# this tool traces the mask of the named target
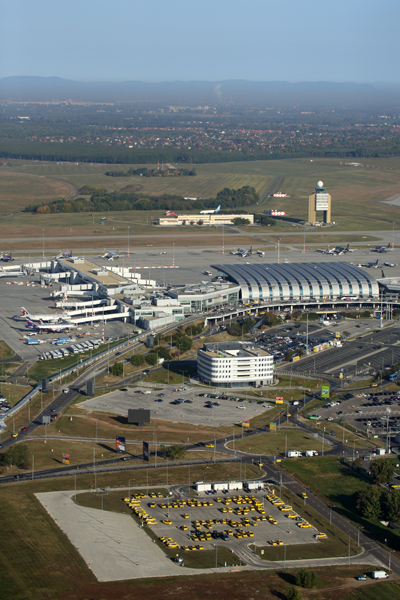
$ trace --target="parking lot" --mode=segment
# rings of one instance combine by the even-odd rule
[[[342,370],[346,376],[357,376],[361,374],[368,374],[386,367],[390,367],[400,360],[400,329],[397,325],[383,330],[364,330],[365,335],[359,336],[354,340],[344,343],[343,347],[315,353],[298,362],[292,364],[291,369],[297,373],[325,373],[337,377]]]
[[[240,490],[224,493],[220,491],[193,497],[178,495],[168,498],[160,498],[150,492],[153,497],[148,496],[144,493],[134,496],[130,505],[138,517],[144,519],[155,534],[167,547],[179,549],[184,551],[207,550],[213,549],[217,539],[219,544],[225,544],[234,551],[238,547],[254,543],[259,546],[316,543],[315,535],[320,533],[274,494],[279,490],[270,487],[266,490],[248,491]]]
[[[397,393],[389,392],[373,392],[357,395],[349,393],[339,400],[339,404],[334,403],[333,407],[329,401],[322,409],[318,409],[318,414],[323,419],[330,421],[343,420],[360,430],[371,435],[394,435],[400,431],[400,397]]]
[[[243,395],[238,395],[222,398],[217,394],[211,394],[219,398],[202,397],[198,394],[206,393],[197,387],[185,386],[163,386],[162,391],[153,387],[143,385],[137,388],[126,388],[90,399],[80,404],[82,408],[93,411],[108,412],[126,416],[129,409],[135,409],[142,408],[151,410],[151,419],[163,419],[174,422],[184,422],[196,425],[207,425],[217,427],[221,425],[232,425],[244,419],[249,419],[262,413],[271,406],[267,404],[262,400],[254,400]]]

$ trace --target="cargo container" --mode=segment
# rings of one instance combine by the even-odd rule
[[[223,482],[221,483],[216,483],[212,484],[212,486],[213,490],[218,491],[224,490],[228,490],[228,482]]]
[[[246,482],[245,485],[246,489],[249,490],[255,490],[262,489],[263,487],[263,483],[261,482]]]
[[[211,491],[212,487],[212,485],[210,484],[202,483],[200,484],[195,484],[196,486],[196,491],[199,492]]]
[[[228,487],[229,490],[232,490],[243,489],[243,483],[241,482],[229,482]]]

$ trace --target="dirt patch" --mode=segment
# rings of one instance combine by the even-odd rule
[[[120,192],[137,192],[143,189],[144,186],[139,184],[134,185],[130,184],[132,185],[128,185],[122,188],[121,188]]]

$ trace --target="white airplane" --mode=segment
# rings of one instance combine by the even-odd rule
[[[26,327],[31,328],[38,330],[50,332],[61,332],[70,329],[76,329],[78,325],[70,323],[48,324],[42,324],[41,321],[39,325],[28,319],[27,318],[27,323]]]
[[[265,254],[265,252],[263,251],[258,250],[257,252],[256,250],[256,254],[260,256],[264,256]]]
[[[61,313],[45,314],[30,314],[24,307],[20,307],[22,308],[22,316],[32,321],[38,321],[53,322],[55,323],[61,320],[69,319],[70,320],[68,312]]]
[[[210,210],[206,210],[200,211],[200,214],[205,215],[217,213],[220,211],[221,207],[220,204],[216,209]]]
[[[107,253],[103,255],[99,255],[100,258],[106,259],[110,261],[116,260],[119,258],[126,255],[119,255],[118,253],[114,253],[110,251],[110,252]]]

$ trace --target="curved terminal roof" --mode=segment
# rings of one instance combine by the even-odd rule
[[[242,301],[255,300],[299,301],[333,299],[351,296],[357,298],[379,298],[379,286],[375,278],[367,272],[349,263],[343,262],[313,263],[258,264],[212,265],[220,274],[237,283],[241,286]]]

